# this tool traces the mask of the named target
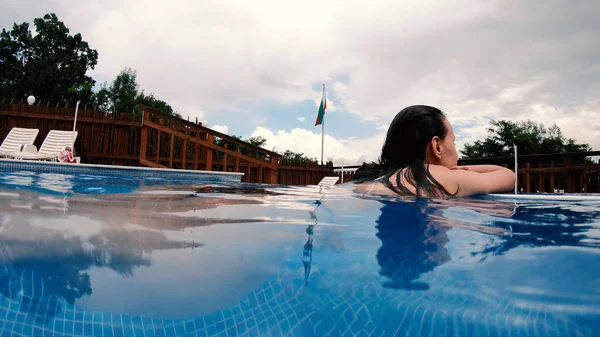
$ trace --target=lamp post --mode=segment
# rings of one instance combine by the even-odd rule
[[[33,95],[29,95],[27,98],[27,101],[30,106],[32,106],[35,102],[35,97]]]

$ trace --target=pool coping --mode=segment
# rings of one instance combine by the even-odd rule
[[[25,160],[5,158],[0,158],[0,170],[28,170],[36,172],[42,171],[46,172],[53,169],[57,171],[56,173],[73,173],[90,170],[101,170],[107,173],[124,174],[138,173],[141,175],[155,175],[157,174],[170,176],[189,177],[201,177],[230,178],[241,181],[241,177],[245,174],[240,172],[230,172],[197,170],[189,170],[166,168],[159,168],[132,166],[111,165],[99,164],[89,164],[81,163],[77,164],[69,163],[29,160]]]

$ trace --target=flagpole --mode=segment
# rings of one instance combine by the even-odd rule
[[[324,149],[324,118],[323,116],[322,129],[322,139],[321,160],[321,165],[323,165]]]
[[[324,123],[325,117],[323,114],[323,119],[321,124],[322,126],[322,138],[321,161],[321,165],[325,164],[324,163],[323,159],[324,155]],[[327,104],[325,102],[326,99],[325,94],[325,83],[323,83],[323,104]]]
[[[518,161],[517,148],[516,144],[513,144],[514,150],[514,156],[515,174],[514,193],[515,194],[519,193],[518,192],[517,190],[518,186]]]

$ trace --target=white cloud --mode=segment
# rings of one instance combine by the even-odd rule
[[[210,127],[210,128],[216,131],[221,133],[226,134],[228,135],[229,133],[228,127],[224,125],[214,125]]]
[[[333,160],[335,165],[351,165],[362,164],[362,162],[376,160],[379,155],[378,149],[381,149],[385,135],[384,133],[378,133],[372,137],[366,138],[336,139],[325,133],[324,142],[324,161]],[[287,150],[303,153],[310,158],[317,158],[320,162],[321,154],[321,134],[300,128],[295,128],[290,131],[283,130],[279,130],[275,132],[265,127],[259,126],[252,132],[251,137],[258,136],[264,137],[267,141],[265,147],[280,152]]]
[[[475,126],[462,128],[459,133],[456,134],[456,148],[459,153],[460,158],[460,152],[464,147],[465,143],[471,143],[475,141],[480,139],[484,139],[487,135],[487,125],[477,125]]]
[[[305,121],[306,118],[304,117],[298,117],[297,120],[301,122]]]
[[[418,2],[314,0],[293,3],[268,0],[199,2],[191,0],[139,0],[78,2],[73,0],[10,0],[4,4],[0,17],[1,27],[10,28],[13,22],[29,21],[48,12],[55,12],[73,32],[81,32],[84,39],[100,52],[99,62],[92,76],[112,80],[125,65],[136,69],[141,87],[170,103],[185,118],[214,119],[223,112],[242,115],[249,104],[320,102],[321,96],[320,83],[326,82],[329,112],[348,112],[381,125],[388,125],[396,113],[407,105],[426,104],[439,107],[448,114],[453,124],[467,126],[460,139],[477,139],[490,118],[530,119],[550,125],[555,122],[563,129],[564,135],[600,148],[597,94],[600,90],[599,44],[593,43],[600,32],[600,3],[592,1],[573,4],[569,2],[501,1],[468,2],[457,11],[455,3],[432,0]],[[270,119],[265,118],[255,123],[266,125]],[[344,84],[336,79],[337,74],[345,77]]]

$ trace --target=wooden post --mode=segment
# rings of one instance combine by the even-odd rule
[[[259,165],[257,168],[257,183],[262,184],[263,182],[263,166]]]
[[[541,172],[539,174],[538,191],[541,192],[545,192],[544,179],[544,174],[545,173]],[[542,162],[538,163],[538,167],[541,168],[542,168]]]
[[[553,193],[555,189],[554,172],[553,173],[554,165],[554,161],[551,161],[551,165],[550,180],[550,192],[552,192]]]
[[[246,162],[246,166],[244,166],[243,173],[244,171],[244,176],[242,177],[242,181],[245,182],[250,182],[250,162]]]
[[[200,145],[196,143],[194,143],[194,170],[197,170],[198,168],[198,159],[200,151]]]
[[[148,129],[147,127],[143,125],[143,122],[148,120],[149,115],[143,111],[142,124],[140,139],[140,160],[146,160],[147,139],[148,133]]]
[[[227,161],[228,157],[227,153],[223,153],[222,171],[224,172],[227,171]],[[228,147],[228,145],[226,142],[224,145],[225,149],[229,148]]]
[[[186,169],[186,165],[187,147],[187,140],[185,139],[183,139],[182,152],[182,164],[181,169]]]
[[[597,173],[597,188],[596,193],[600,193],[600,169],[599,167],[596,173]]]
[[[596,171],[596,193],[600,193],[600,169],[599,167]]]
[[[238,144],[237,150],[238,156],[235,157],[234,162],[234,172],[239,172],[240,170],[240,159],[239,154],[240,156],[241,152],[239,145]]]
[[[526,179],[526,192],[529,193],[531,192],[531,188],[530,171],[529,173],[530,169],[531,166],[529,162],[526,165],[526,175],[525,173]]]
[[[565,192],[568,193],[574,193],[574,174],[571,172],[567,174],[565,174]],[[565,169],[569,169],[572,168],[572,159],[570,158],[565,158]]]
[[[206,170],[208,171],[212,171],[213,149],[207,148],[205,150],[206,155],[205,162]],[[214,142],[214,136],[211,134],[207,134],[207,139],[209,143],[213,144]]]
[[[268,170],[268,174],[267,181],[268,184],[277,184],[278,182],[278,175],[277,160],[276,156],[272,155],[271,154],[269,162],[271,166]]]
[[[583,174],[583,180],[582,184],[581,184],[583,188],[582,191],[583,193],[588,192],[587,185],[588,176],[587,173],[587,160],[584,159],[584,170],[582,176]]]
[[[169,168],[171,168],[173,167],[172,163],[173,165],[174,148],[174,144],[175,136],[173,135],[171,135],[170,143],[170,147],[169,164]]]
[[[158,131],[157,136],[157,140],[156,157],[156,163],[159,164],[160,146],[161,135],[161,131],[159,129]]]

